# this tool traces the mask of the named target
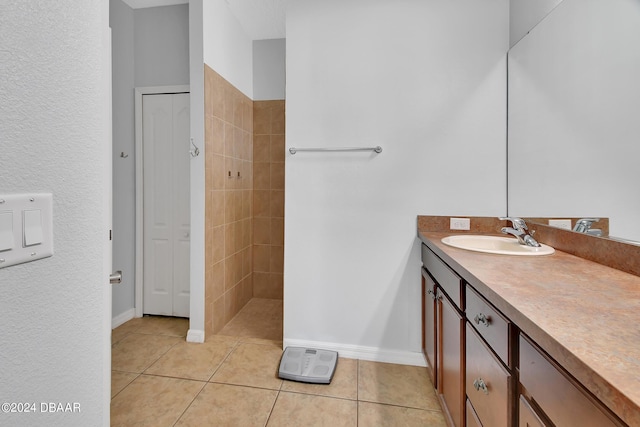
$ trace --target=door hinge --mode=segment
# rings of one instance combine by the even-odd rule
[[[112,230],[109,230],[109,240],[112,241]]]

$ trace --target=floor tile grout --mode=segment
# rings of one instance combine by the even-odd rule
[[[151,368],[155,366],[177,346],[181,344],[187,337],[183,334],[179,335],[170,333],[163,332],[161,328],[166,327],[175,330],[177,323],[163,322],[158,322],[141,320],[137,326],[133,327],[125,334],[119,337],[119,340],[112,345],[112,351],[116,350],[118,345],[133,334],[152,336],[182,338],[164,350],[139,372],[132,372],[121,369],[112,369],[112,372],[119,372],[123,374],[129,374],[134,377],[128,381],[126,376],[120,377],[119,381],[119,385],[126,383],[116,394],[111,397],[112,401],[139,380],[143,376],[147,377],[166,378],[200,383],[201,387],[190,402],[185,407],[172,425],[177,425],[194,406],[195,403],[207,387],[208,384],[214,384],[245,389],[261,390],[275,392],[275,397],[269,408],[267,413],[264,407],[266,415],[265,427],[271,422],[278,422],[276,419],[280,420],[283,415],[283,408],[291,404],[292,397],[282,398],[286,395],[311,396],[315,398],[325,398],[337,401],[352,402],[355,404],[355,419],[356,425],[371,418],[372,407],[366,406],[365,412],[361,413],[362,404],[371,404],[377,407],[382,407],[406,409],[423,413],[441,414],[443,412],[438,408],[427,408],[414,406],[418,402],[414,400],[406,400],[407,404],[389,403],[376,400],[385,400],[384,397],[380,398],[375,393],[371,394],[371,384],[370,379],[365,380],[368,385],[361,384],[362,380],[362,376],[364,372],[371,372],[371,366],[363,364],[361,360],[355,359],[355,398],[347,396],[354,391],[352,387],[350,392],[345,393],[343,388],[345,383],[339,386],[336,394],[342,394],[341,396],[331,395],[330,389],[323,395],[321,390],[311,388],[306,390],[301,387],[295,388],[296,387],[286,388],[285,386],[289,381],[281,380],[277,388],[272,388],[268,386],[263,386],[249,385],[242,383],[234,382],[232,377],[231,377],[223,371],[219,381],[214,379],[217,373],[221,371],[226,365],[232,361],[232,356],[241,348],[246,345],[252,346],[264,346],[269,348],[268,353],[270,358],[274,358],[275,347],[279,347],[282,351],[282,339],[266,339],[258,337],[223,335],[217,334],[209,336],[208,339],[214,336],[221,337],[225,337],[219,341],[221,348],[216,348],[219,343],[214,343],[213,347],[217,349],[210,354],[217,354],[216,358],[211,360],[219,360],[219,362],[213,369],[206,379],[197,379],[185,377],[185,372],[190,372],[178,369],[173,376],[170,369],[166,370],[166,374],[161,372],[171,365],[157,366],[156,373],[148,373]],[[245,334],[247,330],[259,331],[264,329],[256,328],[250,328],[243,330],[237,327],[235,328]],[[171,356],[166,360],[171,360],[179,353],[173,352]],[[262,352],[262,350],[256,350],[257,347],[253,347],[253,350],[246,354],[251,354],[251,352]],[[148,330],[138,331],[147,327],[144,322],[148,322],[147,325],[152,325]],[[353,378],[354,372],[352,364],[349,375]],[[363,399],[365,396],[361,396],[361,392],[363,385],[365,394],[367,399]],[[404,403],[404,401],[392,397],[392,401]],[[269,382],[255,382],[255,384],[269,384]],[[223,346],[227,346],[228,352],[224,353]],[[278,414],[274,416],[274,411],[278,408]],[[282,400],[282,408],[277,403]],[[233,362],[237,366],[245,366],[243,365],[237,365],[237,360]],[[277,369],[276,367],[274,373],[277,378]],[[420,417],[430,417],[425,414]],[[352,379],[348,384],[353,384]],[[265,333],[271,334],[270,330]],[[206,368],[203,373],[210,369]],[[196,371],[191,371],[197,375]],[[158,328],[154,331],[152,328]],[[292,383],[298,383],[293,380]],[[194,383],[194,392],[196,387]],[[131,388],[132,391],[137,388]],[[248,351],[246,347],[244,351]],[[198,405],[202,405],[201,401]],[[266,401],[265,404],[270,405]],[[362,414],[362,421],[360,418]],[[242,381],[241,377],[238,378]]]

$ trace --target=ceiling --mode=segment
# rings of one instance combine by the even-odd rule
[[[289,0],[224,0],[227,4],[231,12],[237,19],[243,29],[252,40],[256,40],[285,38],[285,13],[286,5]],[[135,9],[188,3],[188,0],[123,0],[126,4]]]

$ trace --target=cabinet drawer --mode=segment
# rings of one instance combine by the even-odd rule
[[[518,427],[552,427],[547,424],[543,422],[541,418],[535,411],[531,406],[524,396],[520,395],[519,402],[519,418]]]
[[[429,249],[426,245],[422,244],[422,262],[425,267],[444,291],[455,304],[458,309],[463,309],[462,300],[462,281],[442,260]]]
[[[605,427],[621,425],[606,413],[604,408],[590,396],[572,379],[557,367],[555,363],[534,346],[524,335],[520,334],[520,355],[519,359],[520,381],[533,401],[542,409],[547,417],[557,426]]]
[[[482,425],[494,427],[505,427],[509,425],[510,415],[509,409],[511,404],[511,376],[484,344],[471,325],[467,323],[466,336],[466,393],[474,408]]]
[[[466,427],[483,427],[473,407],[468,399],[466,401]]]
[[[509,361],[509,321],[505,318],[471,287],[472,286],[466,285],[466,315],[468,320],[477,331],[486,341],[493,350],[507,366],[510,366]]]

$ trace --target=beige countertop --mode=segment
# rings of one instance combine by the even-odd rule
[[[631,426],[640,426],[640,277],[557,250],[553,255],[526,257],[507,256],[479,253],[451,247],[442,243],[441,239],[451,234],[446,232],[418,231],[419,238],[464,279],[488,299],[526,334],[536,341],[544,350],[625,422]]]

